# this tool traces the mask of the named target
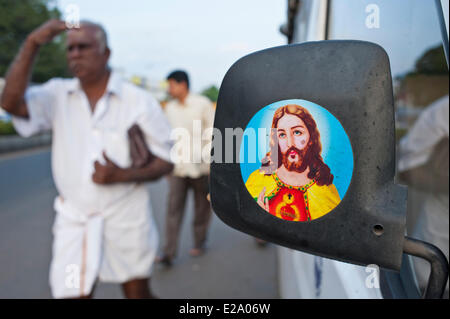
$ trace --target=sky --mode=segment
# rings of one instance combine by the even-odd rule
[[[120,0],[57,0],[55,4],[65,16],[71,9],[70,5],[75,4],[79,9],[80,18],[103,24],[108,34],[109,43],[112,53],[110,64],[113,69],[119,70],[129,77],[134,75],[148,78],[153,84],[165,79],[170,72],[176,69],[184,69],[189,73],[192,91],[198,92],[212,85],[219,87],[224,76],[231,65],[241,57],[262,49],[286,44],[286,37],[279,32],[279,27],[287,21],[287,0],[229,0],[225,1],[213,0],[169,0],[165,1],[131,0],[126,1]]]

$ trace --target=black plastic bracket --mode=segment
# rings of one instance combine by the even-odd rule
[[[424,297],[426,299],[439,299],[443,296],[448,278],[448,260],[439,248],[429,243],[405,236],[404,244],[403,247],[404,253],[414,256],[422,258],[430,262],[431,267],[431,271]]]

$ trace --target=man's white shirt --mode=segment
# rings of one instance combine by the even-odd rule
[[[209,99],[200,95],[189,93],[182,104],[176,99],[169,101],[166,106],[165,111],[169,121],[175,132],[180,134],[173,134],[172,138],[176,141],[173,150],[175,154],[173,157],[175,164],[173,175],[180,177],[198,178],[209,173],[209,165],[212,136],[212,131],[215,111],[213,105]]]

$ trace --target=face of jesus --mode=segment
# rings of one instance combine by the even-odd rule
[[[290,114],[286,114],[281,118],[280,118],[277,124],[277,134],[280,150],[283,156],[283,163],[287,163],[288,169],[292,166],[299,166],[303,158],[302,154],[304,154],[308,145],[310,139],[310,135],[308,129],[302,119],[295,115]]]

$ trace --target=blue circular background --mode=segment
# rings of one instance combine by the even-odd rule
[[[274,113],[280,107],[290,104],[297,104],[307,109],[313,117],[317,125],[320,135],[320,139],[322,146],[322,157],[324,161],[329,167],[334,177],[333,183],[336,187],[342,201],[350,184],[352,176],[354,164],[353,153],[349,139],[344,129],[339,121],[329,112],[324,108],[312,102],[299,99],[292,99],[275,102],[263,108],[254,115],[246,127],[241,143],[239,156],[241,173],[244,183],[246,182],[250,174],[261,167],[261,160],[269,150],[269,137]],[[252,140],[256,141],[256,145],[250,145]]]

